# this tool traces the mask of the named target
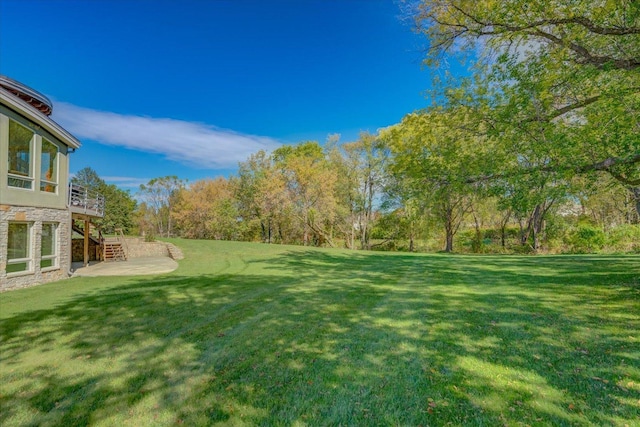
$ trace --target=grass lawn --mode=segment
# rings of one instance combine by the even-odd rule
[[[176,240],[187,256],[174,273],[155,277],[77,278],[0,295],[0,426],[60,425],[284,425],[640,425],[640,256],[460,256],[369,253],[244,243]]]

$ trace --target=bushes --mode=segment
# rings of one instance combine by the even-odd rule
[[[624,224],[614,228],[607,234],[606,245],[607,252],[629,252],[640,253],[640,224],[633,225],[631,224]]]
[[[595,253],[599,252],[614,253],[640,253],[640,224],[636,225],[626,224],[615,227],[605,232],[599,227],[587,221],[581,221],[573,225],[566,221],[562,222],[555,221],[547,226],[543,252],[550,253]],[[531,246],[519,244],[519,230],[515,227],[506,228],[506,247],[502,248],[500,242],[500,229],[482,229],[482,243],[479,248],[474,245],[478,240],[474,229],[468,228],[458,233],[454,247],[456,252],[471,253],[502,253],[527,254],[532,252]]]
[[[600,229],[591,225],[585,224],[580,224],[575,229],[570,232],[567,240],[571,248],[571,252],[576,253],[591,253],[600,251],[603,247],[605,243],[606,237],[605,233]]]

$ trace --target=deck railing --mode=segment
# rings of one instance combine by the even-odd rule
[[[94,191],[92,191],[82,186],[75,184],[69,184],[68,197],[68,203],[72,212],[77,213],[84,214],[96,217],[104,217],[105,201],[104,196]]]

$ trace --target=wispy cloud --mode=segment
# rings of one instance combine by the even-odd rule
[[[281,143],[271,138],[244,134],[210,125],[171,119],[124,115],[79,107],[68,103],[56,101],[53,118],[76,137],[80,139],[87,139],[103,144],[123,147],[135,150],[161,154],[172,160],[191,166],[214,169],[235,168],[238,162],[246,160],[251,154],[263,149],[269,151],[278,147]]]
[[[114,184],[119,187],[124,188],[139,188],[143,184],[147,184],[151,178],[124,177],[122,176],[105,176],[101,178],[106,182],[110,184]]]

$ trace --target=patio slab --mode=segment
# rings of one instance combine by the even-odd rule
[[[170,257],[143,257],[139,258],[134,258],[126,261],[92,262],[88,267],[83,267],[81,263],[73,263],[73,277],[80,276],[120,276],[143,275],[151,275],[168,273],[173,271],[178,267],[178,263]]]

